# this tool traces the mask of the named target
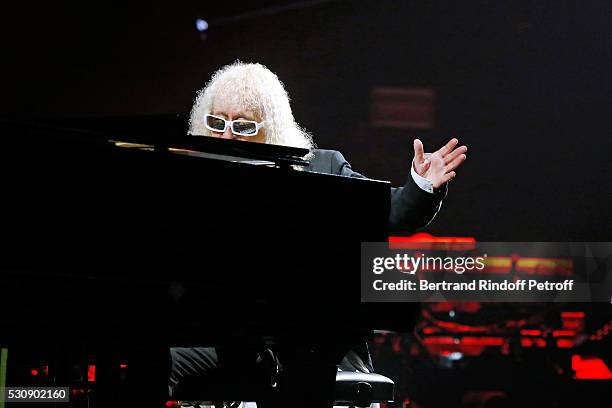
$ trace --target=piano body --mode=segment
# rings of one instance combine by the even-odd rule
[[[45,126],[3,123],[0,155],[2,255],[0,259],[0,344],[10,350],[8,386],[10,382],[11,357],[41,350],[49,355],[51,377],[57,386],[72,385],[71,364],[93,354],[97,363],[96,407],[148,401],[154,406],[166,398],[168,348],[172,346],[199,346],[247,343],[249,338],[261,338],[276,351],[283,364],[283,376],[277,389],[227,390],[219,390],[215,398],[268,400],[270,407],[287,403],[308,406],[329,404],[336,364],[349,349],[367,338],[372,328],[382,328],[381,311],[360,303],[360,242],[387,240],[389,185],[385,182],[320,174],[294,169],[294,165],[305,165],[305,150],[208,138],[186,137],[103,135]],[[115,367],[120,360],[129,363],[128,379],[120,384]]]

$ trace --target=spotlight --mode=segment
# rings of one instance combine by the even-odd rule
[[[209,25],[207,21],[203,19],[199,18],[197,18],[195,23],[197,31],[202,32],[206,31],[208,29]]]

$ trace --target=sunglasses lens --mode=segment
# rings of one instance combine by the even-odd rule
[[[225,127],[225,121],[219,118],[217,118],[210,115],[206,116],[206,123],[209,128],[219,131],[224,131]]]
[[[233,131],[238,134],[245,135],[255,135],[257,131],[256,123],[255,122],[247,121],[235,121],[233,124]]]

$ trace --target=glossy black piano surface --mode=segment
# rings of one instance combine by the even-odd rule
[[[301,149],[193,137],[167,138],[160,136],[99,135],[40,126],[4,124],[0,162],[3,191],[1,218],[2,230],[2,297],[3,319],[14,325],[30,326],[33,321],[59,333],[70,327],[85,327],[95,331],[107,327],[123,327],[126,331],[143,326],[166,332],[172,326],[191,328],[173,333],[173,341],[192,341],[176,333],[201,340],[228,327],[256,327],[264,332],[299,325],[319,328],[343,325],[354,328],[365,322],[359,312],[359,243],[386,240],[389,183],[293,170],[289,163],[300,163]],[[245,156],[261,160],[276,160],[277,166],[264,166],[192,156],[169,150],[169,147]],[[150,145],[149,149],[121,147],[110,140]]]

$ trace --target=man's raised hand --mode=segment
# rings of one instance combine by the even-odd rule
[[[425,178],[432,182],[434,189],[437,189],[445,183],[453,179],[456,175],[455,169],[458,168],[461,163],[466,160],[466,154],[467,148],[465,145],[458,147],[458,139],[453,138],[444,146],[435,152],[426,154],[424,151],[423,143],[418,139],[414,139],[414,169],[420,176]]]

